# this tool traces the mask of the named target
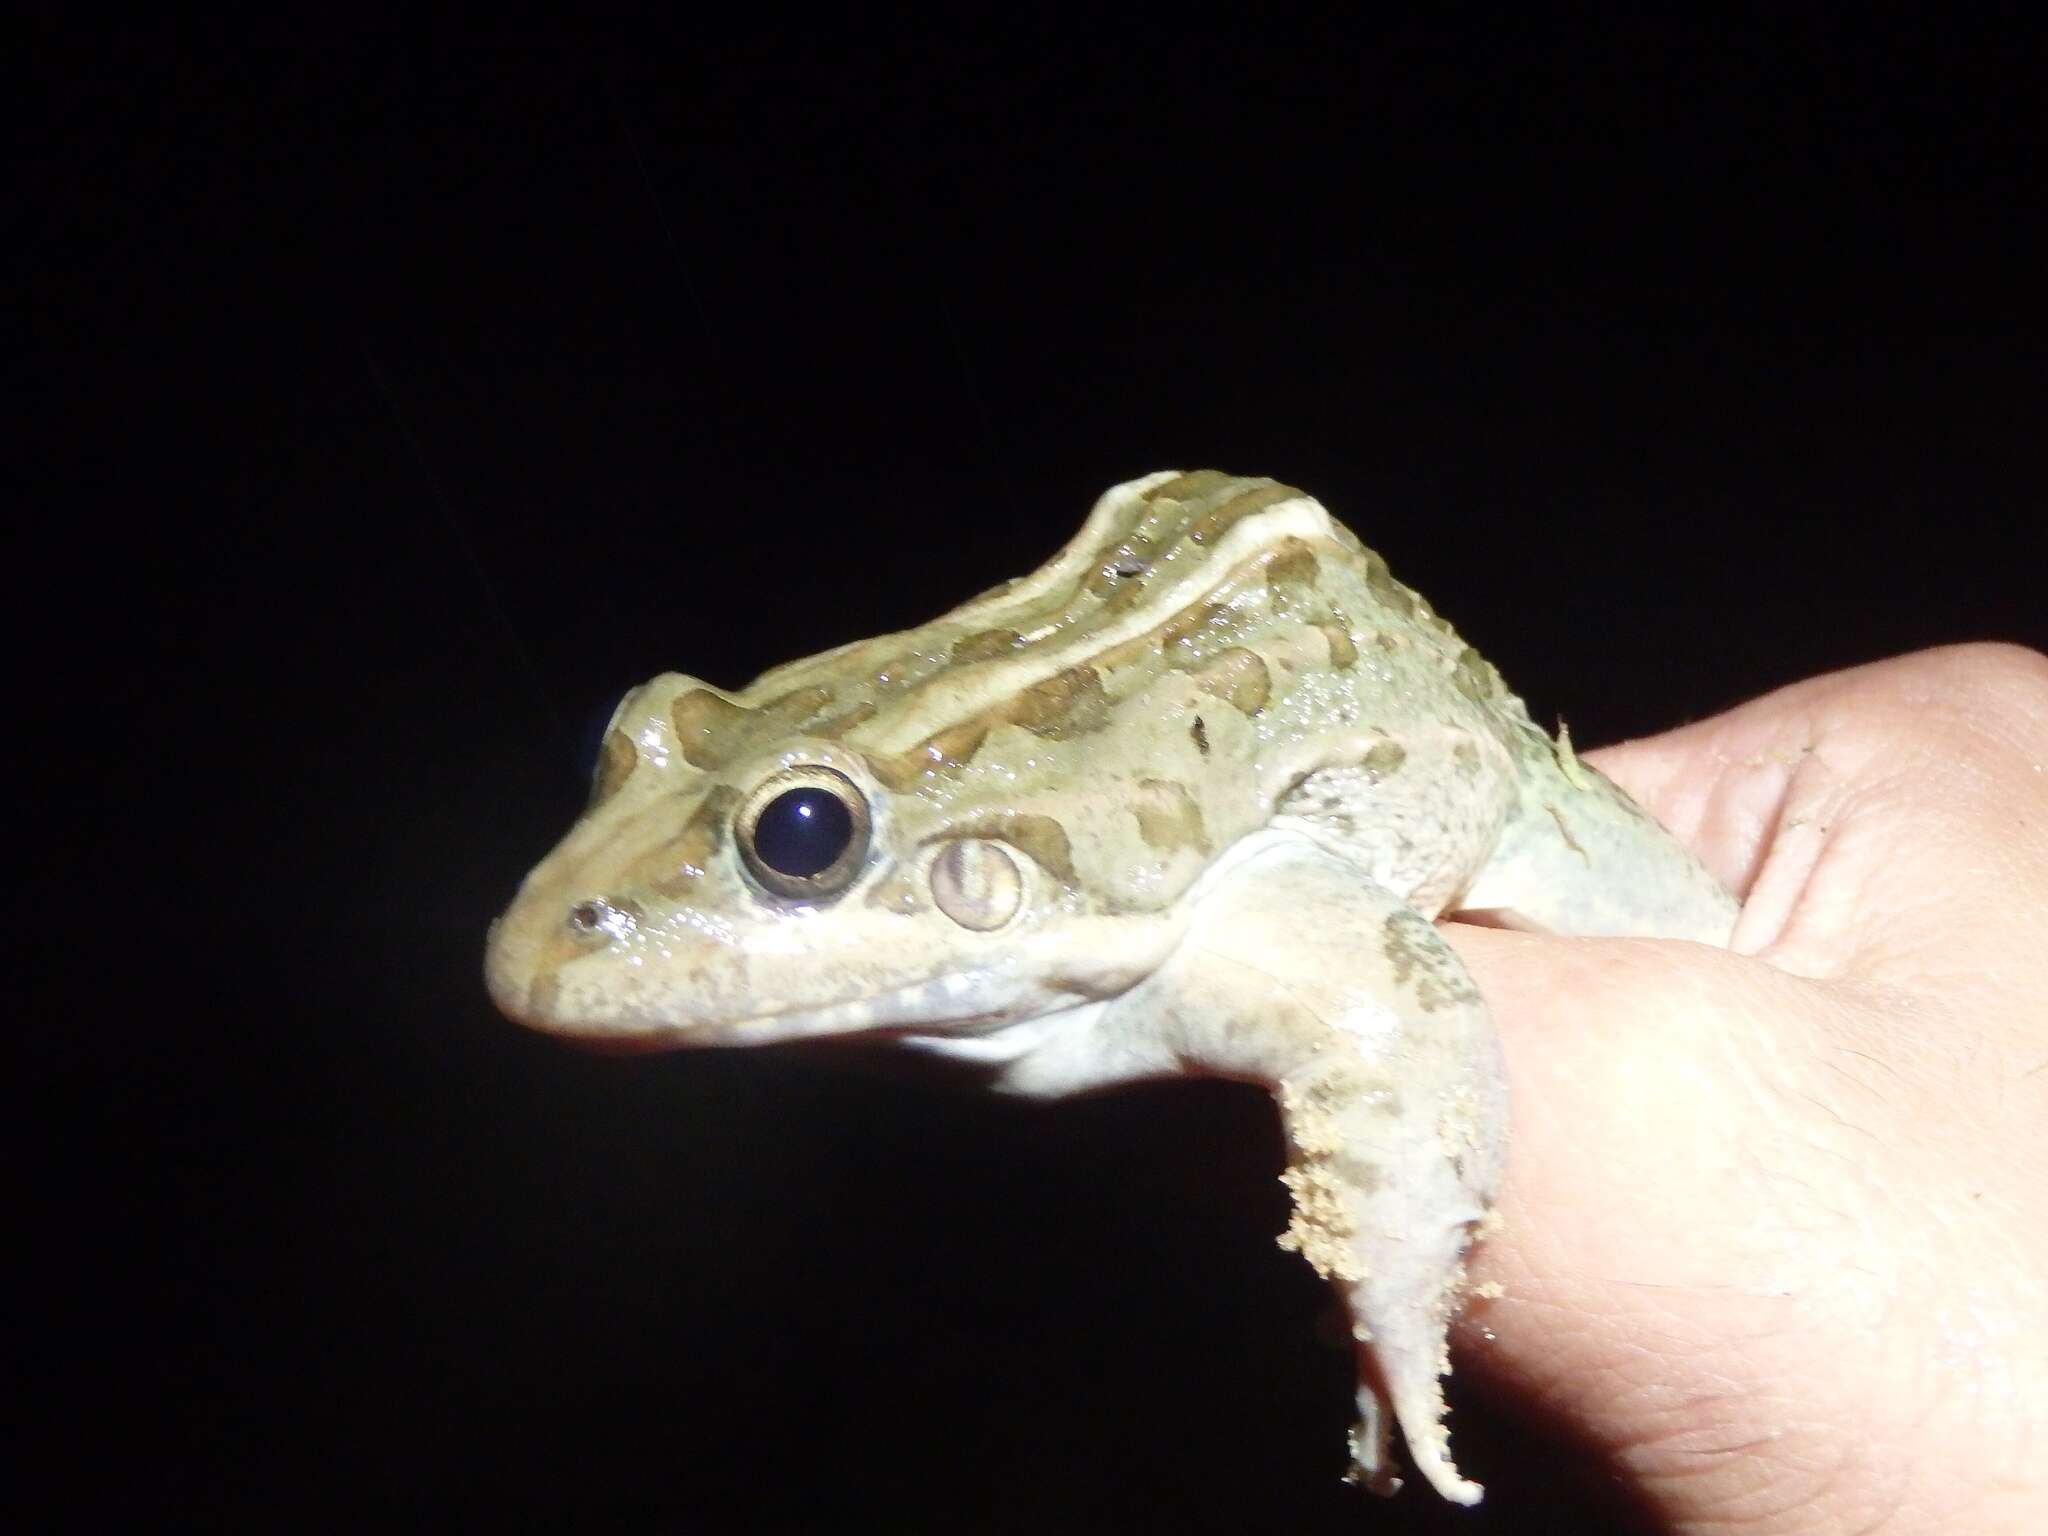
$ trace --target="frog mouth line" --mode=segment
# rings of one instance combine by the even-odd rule
[[[564,1031],[548,1026],[529,1026],[583,1052],[606,1057],[638,1057],[701,1048],[729,1048],[736,1044],[757,1044],[768,1049],[779,1046],[815,1047],[822,1051],[858,1049],[875,1045],[887,1045],[939,1035],[954,1039],[977,1039],[992,1035],[1017,1022],[1017,1014],[994,1012],[915,1024],[878,1024],[813,1034],[807,1025],[787,1036],[744,1042],[728,1037],[702,1038],[685,1028],[607,1033]],[[749,1020],[721,1028],[743,1030],[758,1020]],[[764,1015],[763,1019],[781,1020],[789,1015]]]
[[[890,1041],[907,1037],[941,1034],[954,1038],[976,1038],[993,1034],[1023,1018],[1073,1000],[1053,1000],[1037,985],[985,971],[965,971],[906,986],[885,994],[821,1006],[795,1007],[734,1020],[691,1023],[656,1017],[576,1021],[552,1014],[546,1007],[503,1008],[522,1025],[600,1054],[639,1055],[698,1048],[773,1045],[793,1040]]]

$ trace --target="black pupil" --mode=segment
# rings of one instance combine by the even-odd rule
[[[762,862],[783,875],[799,878],[813,876],[830,867],[846,849],[853,832],[852,818],[840,799],[827,790],[801,786],[778,795],[759,813],[754,830],[755,851]]]

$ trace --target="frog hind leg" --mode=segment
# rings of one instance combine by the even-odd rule
[[[1460,1475],[1450,1459],[1441,1379],[1449,1370],[1447,1336],[1450,1320],[1466,1294],[1463,1254],[1483,1218],[1497,1169],[1497,1153],[1472,1136],[1471,1156],[1441,1144],[1444,1128],[1460,1120],[1459,1104],[1426,1096],[1416,1105],[1432,1123],[1427,1128],[1369,1123],[1408,1118],[1409,1106],[1346,1092],[1346,1071],[1321,1062],[1282,1081],[1279,1095],[1292,1158],[1283,1178],[1293,1196],[1293,1213],[1281,1245],[1299,1252],[1343,1295],[1352,1323],[1360,1377],[1356,1398],[1359,1420],[1352,1436],[1350,1478],[1386,1495],[1401,1487],[1391,1450],[1392,1428],[1398,1423],[1415,1466],[1442,1497],[1462,1505],[1479,1502],[1481,1487]]]
[[[1299,1252],[1340,1291],[1352,1314],[1361,1374],[1352,1476],[1381,1492],[1393,1492],[1392,1425],[1398,1423],[1418,1469],[1445,1499],[1476,1503],[1481,1489],[1457,1473],[1448,1455],[1439,1378],[1447,1368],[1446,1330],[1464,1291],[1462,1255],[1497,1185],[1507,1118],[1499,1050],[1483,1005],[1459,961],[1425,918],[1348,863],[1295,835],[1255,833],[1214,866],[1195,893],[1190,929],[1172,957],[1141,985],[1108,1005],[1099,1021],[1121,1061],[1154,1056],[1165,1068],[1259,1081],[1274,1090],[1288,1135],[1293,1218],[1281,1244]]]
[[[1694,856],[1610,781],[1559,745],[1554,760],[1536,758],[1526,766],[1517,798],[1481,871],[1453,906],[1459,916],[1504,927],[1580,936],[1629,936],[1685,939],[1726,947],[1737,916],[1737,905]]]
[[[1359,1334],[1360,1382],[1356,1396],[1358,1423],[1351,1435],[1349,1477],[1378,1493],[1391,1494],[1402,1484],[1392,1461],[1390,1420],[1399,1424],[1414,1466],[1443,1498],[1466,1506],[1480,1501],[1482,1487],[1459,1474],[1450,1457],[1441,1379],[1448,1371],[1447,1331],[1451,1315],[1462,1298],[1462,1266],[1458,1259],[1467,1239],[1461,1234],[1446,1254],[1417,1266],[1422,1273],[1441,1263],[1444,1284],[1416,1286],[1409,1295],[1389,1295],[1390,1287],[1351,1300],[1355,1336]],[[1356,1289],[1370,1293],[1369,1284]]]

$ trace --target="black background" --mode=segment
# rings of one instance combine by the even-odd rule
[[[764,1055],[592,1060],[502,1024],[477,980],[484,925],[577,809],[586,744],[621,688],[670,667],[731,687],[786,657],[922,619],[1049,555],[1105,485],[1165,465],[1269,473],[1316,491],[1582,744],[1659,729],[1815,671],[1972,637],[2042,642],[2041,33],[2019,18],[1601,20],[1454,7],[1424,19],[1310,27],[1267,15],[1230,30],[1008,19],[997,33],[870,15],[827,28],[750,18],[553,32],[31,26],[17,61],[31,112],[10,213],[14,632],[24,789],[13,907],[32,1208],[22,1231],[25,1447],[69,1508],[222,1528],[444,1519],[615,1530],[1600,1531],[1622,1516],[1561,1441],[1458,1388],[1455,1444],[1492,1493],[1476,1515],[1340,1487],[1347,1362],[1315,1337],[1321,1287],[1270,1239],[1285,1217],[1271,1113],[1248,1089],[1176,1084],[1063,1107],[988,1104]]]

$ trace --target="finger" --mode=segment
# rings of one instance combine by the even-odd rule
[[[2048,902],[2048,657],[2011,646],[1969,645],[1922,652],[1797,683],[1717,717],[1653,738],[1587,754],[1698,853],[1717,878],[1745,899],[1735,947],[1808,975],[1859,974],[1897,981],[1900,962],[1921,977],[1932,946],[1962,969],[2000,960],[1984,948],[2010,904]]]

